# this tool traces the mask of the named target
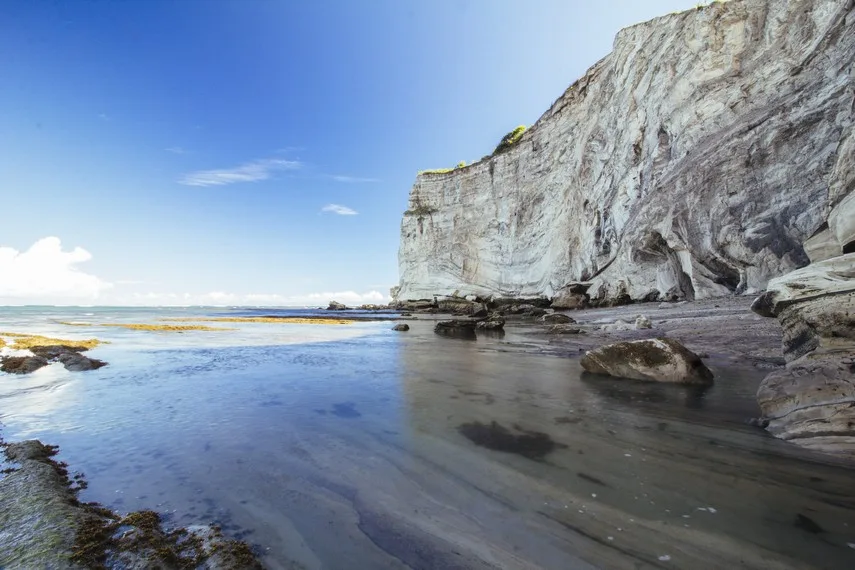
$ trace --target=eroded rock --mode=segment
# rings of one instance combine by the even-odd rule
[[[401,332],[405,332],[410,330],[410,328],[408,324],[402,323],[403,324],[398,324],[393,327],[392,330],[395,331]]]
[[[704,364],[698,356],[673,339],[660,338],[654,339],[614,343],[586,352],[581,361],[582,368],[591,373],[608,375],[623,378],[651,381],[686,384],[709,384],[713,382],[713,374]]]
[[[818,262],[770,282],[769,289],[754,302],[752,309],[760,315],[778,317],[783,330],[782,350],[787,364],[785,369],[773,372],[763,380],[756,396],[770,433],[803,446],[830,452],[855,455],[855,252]]]
[[[329,304],[326,310],[331,311],[338,311],[345,310],[348,308],[345,304],[332,300]]]
[[[415,180],[401,226],[399,258],[400,299],[416,299],[438,294],[556,297],[570,280],[591,284],[586,293],[601,306],[633,299],[697,299],[762,291],[769,280],[809,263],[803,243],[827,221],[832,239],[844,249],[852,246],[854,224],[849,203],[841,205],[835,224],[826,214],[838,195],[850,192],[855,168],[852,74],[855,46],[853,2],[845,0],[746,0],[714,3],[684,13],[668,15],[619,31],[611,53],[594,65],[506,152],[444,174],[421,174]],[[572,309],[582,298],[571,297],[552,306]]]

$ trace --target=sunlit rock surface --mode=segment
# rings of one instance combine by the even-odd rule
[[[816,235],[818,242],[852,240],[851,203],[830,230],[829,206],[852,189],[854,168],[852,62],[855,57],[855,25],[851,0],[733,0],[662,17],[625,29],[615,39],[614,50],[569,88],[511,150],[446,174],[422,174],[416,179],[401,227],[399,300],[429,299],[436,295],[555,296],[571,282],[591,282],[591,298],[698,298],[762,290],[770,280],[809,263],[804,240]]]

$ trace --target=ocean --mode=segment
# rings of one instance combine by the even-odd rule
[[[774,439],[743,421],[757,412],[753,396],[765,371],[721,365],[715,387],[703,394],[685,387],[583,378],[578,358],[560,352],[524,325],[508,327],[508,334],[467,341],[434,336],[430,316],[408,321],[410,332],[391,332],[392,322],[368,320],[345,325],[202,322],[234,331],[151,332],[99,326],[104,323],[160,323],[159,319],[278,315],[331,315],[327,311],[225,308],[0,307],[0,330],[76,339],[95,337],[107,342],[88,353],[110,364],[92,372],[69,372],[54,364],[27,376],[0,375],[0,420],[5,440],[35,438],[60,446],[60,459],[85,475],[88,485],[80,497],[123,512],[153,508],[174,525],[218,523],[227,535],[249,541],[269,568],[659,568],[787,567],[855,568],[855,478],[852,466]]]

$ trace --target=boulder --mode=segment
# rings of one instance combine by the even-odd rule
[[[707,385],[713,383],[713,374],[703,363],[698,356],[673,339],[658,338],[635,341],[614,343],[586,352],[581,361],[582,367],[590,373],[608,375],[622,378],[671,383]]]
[[[652,323],[650,319],[644,315],[637,315],[635,322],[635,328],[640,330],[641,329],[649,329],[653,328]]]
[[[500,316],[494,315],[488,319],[479,321],[476,324],[476,328],[486,330],[503,330],[505,323],[505,319]]]
[[[330,301],[329,305],[327,308],[328,311],[338,311],[345,310],[348,308],[345,304],[337,302],[338,301],[332,300],[334,301]]]
[[[751,309],[762,316],[777,317],[783,329],[782,348],[787,368],[770,373],[762,382],[756,395],[769,433],[803,446],[828,452],[855,456],[855,252],[815,263],[771,281],[766,292],[755,300]]]
[[[540,320],[547,324],[562,324],[575,323],[576,321],[572,318],[566,315],[559,313],[550,313],[542,316]]]
[[[439,321],[435,326],[434,332],[439,335],[453,338],[457,338],[469,340],[476,340],[475,330],[476,326],[476,321],[462,320]]]
[[[15,374],[29,374],[49,364],[47,359],[37,356],[9,356],[0,358],[0,371]]]
[[[392,329],[393,331],[404,332],[411,330],[408,324],[401,323],[403,324],[398,324],[393,327]]]
[[[555,309],[575,309],[584,308],[587,304],[587,300],[586,294],[567,291],[563,291],[555,296],[552,301],[551,307]]]

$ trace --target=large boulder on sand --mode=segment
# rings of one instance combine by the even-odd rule
[[[707,385],[713,383],[713,374],[704,364],[698,356],[673,339],[658,338],[644,340],[614,343],[586,352],[581,361],[582,368],[591,373],[607,375],[623,378],[671,383]]]
[[[788,366],[767,376],[760,385],[757,397],[768,430],[774,435],[809,448],[855,456],[855,252],[815,263],[771,281],[766,292],[755,301],[751,308],[758,314],[778,318],[783,330],[783,353]]]

